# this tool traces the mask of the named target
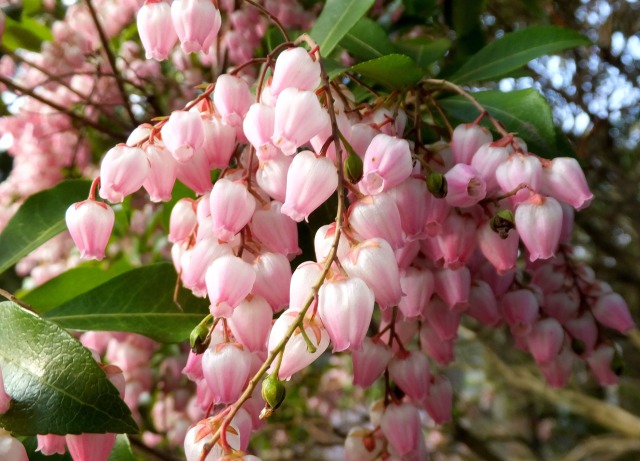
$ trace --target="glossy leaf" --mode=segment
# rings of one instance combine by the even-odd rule
[[[402,52],[412,58],[420,67],[425,68],[432,64],[445,55],[450,48],[452,44],[450,40],[445,38],[433,40],[423,37],[416,37],[418,38],[404,40],[395,42],[395,46]]]
[[[52,188],[33,195],[26,200],[9,222],[0,235],[0,274],[6,270],[29,253],[65,229],[65,214],[67,209],[71,204],[86,199],[89,191],[90,183],[84,180],[68,180]]]
[[[421,70],[410,57],[399,54],[391,54],[355,65],[347,70],[363,76],[390,89],[401,89],[412,85],[418,82],[421,78],[423,74]]]
[[[563,152],[558,149],[558,142],[550,108],[544,97],[533,88],[505,93],[498,91],[485,91],[472,94],[487,111],[504,125],[508,132],[512,132],[523,138],[527,143],[530,151],[543,157],[549,158],[559,155],[567,155],[567,152]],[[479,114],[478,110],[467,100],[458,95],[440,100],[439,103],[451,120],[460,123],[475,119]],[[486,122],[482,123],[490,127]]]
[[[123,272],[127,267],[124,265],[117,265],[107,271],[98,267],[85,266],[73,268],[46,282],[20,297],[21,300],[32,306],[41,314],[50,310],[104,283]]]
[[[185,289],[181,289],[179,296],[180,307],[174,303],[173,298],[177,276],[172,264],[160,263],[132,270],[119,275],[103,284],[76,297],[46,313],[45,317],[68,329],[107,331],[121,331],[141,334],[161,342],[177,342],[187,339],[191,331],[208,312],[208,301],[196,298]]]
[[[315,41],[319,47],[322,56],[328,56],[357,22],[363,17],[373,4],[375,0],[328,0],[325,4],[323,9],[315,24],[309,34]]]
[[[487,80],[501,76],[508,72],[520,68],[536,58],[570,48],[591,43],[586,37],[575,31],[554,26],[533,27],[510,33],[491,43],[470,58],[448,79],[459,84]]]
[[[361,18],[344,37],[340,43],[353,57],[362,60],[369,60],[384,56],[395,52],[394,46],[389,39],[387,33],[380,24],[368,18]]]
[[[48,41],[52,40],[52,33],[48,28],[39,22],[27,16],[23,16],[19,22],[9,17],[6,18],[5,30],[2,36],[2,46],[13,51],[19,48],[26,49],[32,51],[39,51],[43,41]]]
[[[139,431],[128,408],[89,351],[63,329],[51,322],[45,320],[11,302],[2,302],[0,307],[0,365],[3,373],[5,389],[12,398],[10,409],[0,416],[0,426],[21,435],[113,432],[120,433],[131,433]]]

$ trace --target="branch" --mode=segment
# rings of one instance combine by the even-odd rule
[[[123,99],[123,104],[128,115],[135,127],[138,123],[132,110],[127,92],[126,92],[123,81],[117,70],[114,53],[110,49],[108,38],[101,25],[95,9],[91,1],[92,0],[86,0],[86,3],[101,40],[103,48],[104,49],[111,67],[119,90]]]
[[[78,114],[72,110],[46,98],[36,93],[32,90],[21,86],[1,75],[0,76],[0,83],[4,84],[12,90],[35,99],[48,106],[66,115],[80,123],[91,127],[118,140],[123,139],[123,134],[113,131],[109,128],[105,127],[94,121]]]
[[[627,452],[640,452],[640,440],[633,440],[623,439],[619,437],[611,436],[603,436],[597,438],[593,437],[572,449],[566,456],[562,458],[562,461],[581,461],[587,459],[593,459],[593,454],[599,452],[608,454],[615,458]]]

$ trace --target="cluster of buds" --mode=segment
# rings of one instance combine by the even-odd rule
[[[285,399],[282,382],[310,365],[332,345],[334,353],[345,352],[352,355],[354,384],[367,388],[386,373],[385,399],[372,407],[370,426],[353,429],[346,441],[347,459],[424,459],[426,450],[420,423],[421,408],[438,424],[451,420],[453,393],[451,383],[437,368],[454,360],[454,344],[463,315],[492,327],[508,326],[517,346],[531,353],[551,386],[565,385],[575,360],[585,360],[601,384],[616,382],[615,355],[606,328],[625,332],[634,325],[624,301],[589,271],[571,261],[567,244],[573,224],[573,209],[584,209],[593,199],[577,161],[567,158],[543,159],[528,152],[524,142],[506,133],[498,140],[476,122],[455,128],[450,142],[418,147],[403,137],[408,118],[404,111],[358,106],[346,87],[322,85],[319,51],[293,47],[279,53],[270,79],[261,80],[254,92],[244,79],[225,73],[196,100],[154,126],[144,125],[135,130],[126,143],[112,148],[102,161],[100,196],[115,204],[144,186],[152,201],[169,201],[176,178],[193,190],[198,198],[179,200],[171,212],[170,229],[173,262],[183,285],[199,297],[208,297],[211,313],[194,331],[190,356],[184,373],[197,384],[196,403],[204,418],[186,434],[187,459],[254,459],[245,454],[251,434]],[[102,257],[113,221],[111,209],[93,198],[95,183],[88,201],[73,205],[66,216],[72,235],[85,257]],[[299,254],[297,225],[338,192],[339,218],[319,228],[314,239],[316,260],[303,262],[292,273],[290,259]],[[143,10],[168,17],[168,3],[147,1]],[[268,375],[263,384],[264,410],[251,377]],[[212,417],[207,414],[218,405],[227,407]],[[212,170],[223,170],[213,182]]]

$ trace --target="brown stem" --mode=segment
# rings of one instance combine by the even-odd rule
[[[115,139],[120,140],[125,136],[121,133],[116,132],[92,120],[82,116],[67,108],[36,93],[31,89],[26,88],[1,75],[0,76],[0,83],[2,83],[14,91],[30,97],[66,115],[80,123],[91,127]]]
[[[97,30],[104,50],[106,54],[119,90],[123,99],[123,104],[128,115],[135,127],[138,123],[131,107],[128,95],[124,86],[124,83],[117,69],[116,64],[115,57],[109,45],[109,41],[97,15],[97,13],[91,1],[92,0],[85,0],[91,16]]]
[[[20,306],[38,315],[39,315],[37,311],[31,306],[15,297],[14,295],[9,292],[5,290],[0,288],[0,296],[4,297],[10,301],[11,301]]]

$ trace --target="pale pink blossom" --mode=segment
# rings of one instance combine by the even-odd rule
[[[187,111],[179,110],[171,113],[170,117],[161,129],[162,138],[164,143],[167,148],[178,162],[184,163],[190,160],[196,151],[202,147],[205,138],[203,124],[200,114],[193,111]]]
[[[243,118],[247,113],[253,101],[253,97],[246,81],[239,77],[228,74],[222,74],[216,81],[216,87],[213,96],[214,105],[220,114],[224,123],[238,129],[242,132]]]
[[[552,257],[555,253],[559,243],[560,235],[562,228],[562,209],[559,203],[553,198],[536,194],[516,207],[515,216],[515,224],[522,241],[529,252],[529,257],[530,261],[534,261],[538,259],[547,259]]]
[[[381,133],[375,136],[366,150],[363,162],[363,178],[359,184],[364,192],[371,195],[378,194],[399,184],[408,178],[412,171],[413,165],[409,144],[406,140],[386,135]]]
[[[303,47],[295,47],[283,51],[277,58],[271,84],[271,91],[274,96],[278,96],[285,88],[295,88],[302,90],[313,91],[320,85],[320,64],[318,59],[314,59]]]
[[[208,347],[203,355],[202,364],[203,374],[213,398],[213,404],[224,403],[232,403],[240,396],[247,381],[251,370],[252,354],[248,351],[239,343],[222,343]]]
[[[391,349],[382,341],[365,338],[360,349],[352,351],[353,371],[353,384],[365,388],[369,387],[382,375],[393,355]]]
[[[567,157],[557,157],[550,161],[543,164],[542,188],[542,192],[570,205],[579,210],[587,207],[593,199],[593,195],[589,189],[584,173],[576,159]]]
[[[149,161],[143,150],[139,148],[126,146],[125,144],[119,144],[107,152],[102,160],[100,170],[100,197],[114,203],[119,203],[123,201],[125,196],[129,195],[137,191],[142,185],[150,171],[150,166]]]
[[[456,163],[470,164],[475,154],[482,145],[492,141],[492,135],[486,128],[473,124],[465,124],[457,126],[454,130],[451,141],[451,149]]]
[[[469,207],[474,205],[485,198],[487,189],[485,181],[480,176],[476,169],[469,165],[458,163],[443,176],[447,182],[447,194],[445,198],[451,207]]]
[[[208,293],[211,304],[210,308],[213,315],[217,317],[223,317],[227,318],[231,316],[235,307],[239,305],[250,292],[256,279],[256,275],[252,265],[233,255],[224,255],[214,260],[206,271],[205,278]]]
[[[209,0],[174,0],[171,6],[171,14],[174,27],[181,44],[182,48],[185,53],[193,53],[202,51],[207,52],[215,40],[221,25],[221,16],[219,11],[215,7],[213,2]]]
[[[221,178],[215,183],[210,195],[210,200],[211,218],[213,222],[213,232],[216,237],[225,242],[231,241],[238,232],[249,223],[256,207],[256,201],[245,185],[241,182],[235,182],[225,178]]]
[[[178,38],[173,26],[171,15],[171,8],[168,2],[158,0],[146,0],[144,4],[137,13],[137,23],[138,31],[147,59],[154,59],[161,61],[167,58]]]
[[[72,205],[67,210],[65,217],[66,224],[74,242],[80,251],[82,259],[95,259],[100,260],[105,257],[105,250],[113,228],[115,220],[115,214],[112,208],[104,203],[89,199]]]

